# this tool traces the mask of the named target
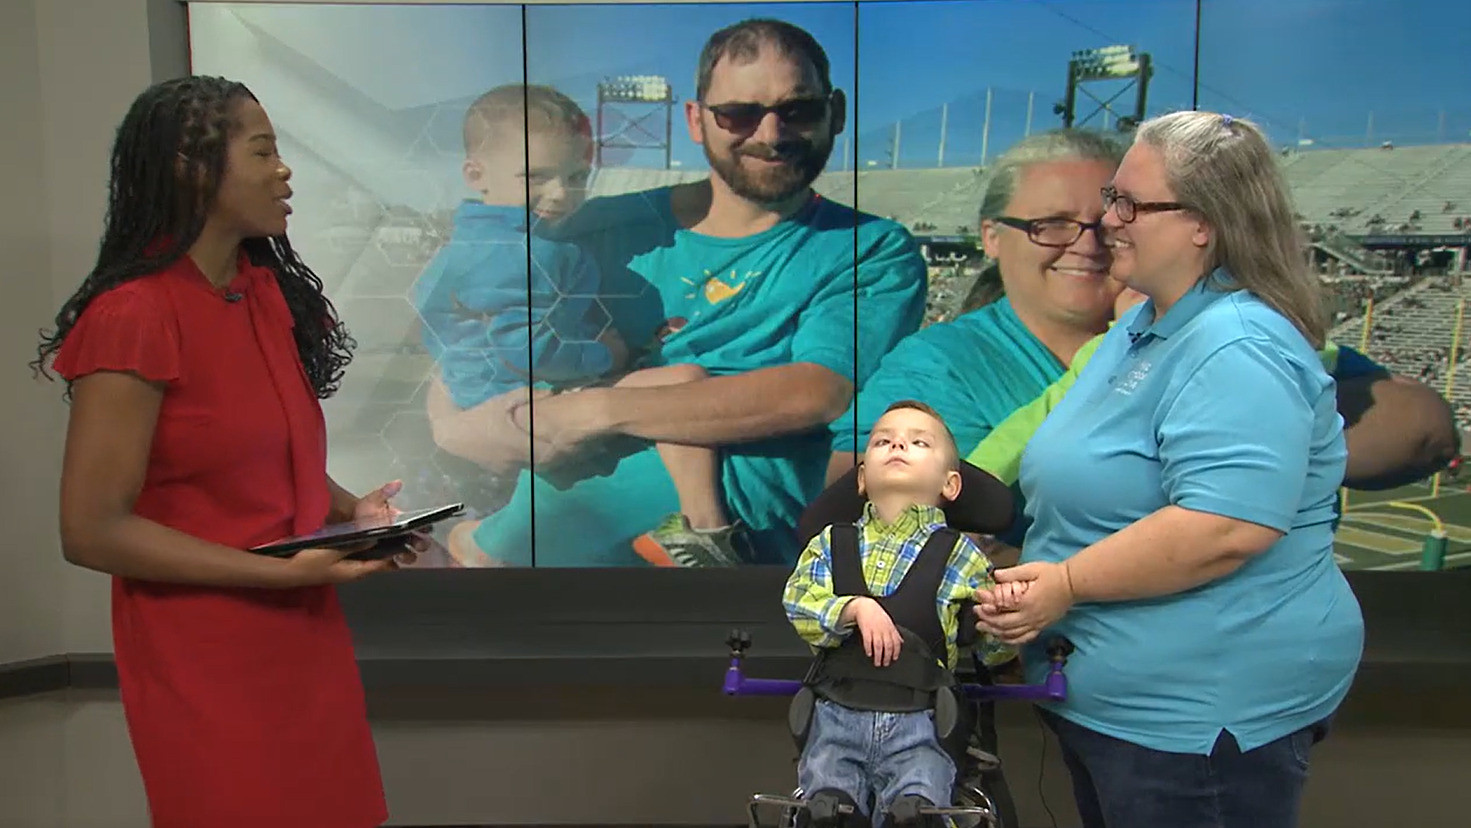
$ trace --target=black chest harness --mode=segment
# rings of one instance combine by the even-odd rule
[[[892,619],[903,640],[897,660],[879,668],[865,652],[861,634],[855,628],[840,646],[820,650],[805,681],[817,695],[853,709],[904,712],[932,709],[935,692],[955,682],[941,661],[948,648],[935,601],[959,533],[944,527],[931,534],[894,593],[877,597],[869,592],[860,558],[858,528],[852,524],[838,524],[831,528],[832,585],[835,596],[866,596],[876,601]]]
[[[863,596],[872,598],[885,610],[903,638],[898,658],[886,666],[878,667],[865,651],[861,633],[854,628],[840,646],[819,650],[789,711],[789,724],[799,749],[806,744],[814,703],[819,697],[851,709],[893,712],[934,711],[937,735],[943,747],[959,762],[969,736],[968,707],[961,699],[953,672],[944,665],[948,646],[936,600],[960,533],[948,527],[939,528],[929,537],[896,590],[886,597],[873,596],[868,589],[859,552],[859,530],[853,523],[832,525],[830,539],[833,593],[839,596]],[[963,632],[974,627],[961,617],[958,629]]]

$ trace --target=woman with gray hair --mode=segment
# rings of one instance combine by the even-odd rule
[[[1030,136],[1004,152],[991,173],[980,208],[980,229],[987,254],[996,260],[1004,295],[951,321],[930,325],[904,339],[887,355],[856,396],[852,408],[833,423],[832,485],[808,510],[797,533],[804,540],[829,522],[834,511],[856,518],[863,501],[856,488],[856,456],[868,445],[872,426],[894,400],[919,398],[939,410],[963,452],[970,452],[1001,422],[1061,378],[1081,346],[1107,329],[1121,285],[1108,278],[1110,255],[1099,236],[1103,211],[1097,192],[1110,181],[1125,149],[1108,136],[1064,128]],[[1016,814],[1002,771],[975,764],[959,769],[961,781],[988,790],[1001,813],[1003,824],[1016,825]],[[979,706],[974,746],[993,755],[998,749],[992,703]],[[987,546],[998,566],[1015,562],[1015,550],[999,544]],[[1024,528],[1020,522],[1000,540],[1018,544]]]
[[[1082,345],[1108,328],[1121,285],[1108,277],[1111,257],[1100,237],[1103,210],[1097,192],[1110,181],[1125,149],[1108,136],[1081,130],[1063,129],[1032,135],[1010,148],[997,162],[987,182],[980,209],[980,232],[987,255],[996,260],[1004,295],[950,321],[929,325],[896,345],[856,395],[852,408],[832,424],[834,454],[829,475],[830,483],[848,473],[868,443],[870,429],[892,401],[921,398],[940,412],[964,453],[968,453],[1005,419],[1061,377]],[[1020,541],[1020,526],[1003,540]]]
[[[1010,642],[1029,644],[1024,660],[1031,680],[1040,680],[1048,665],[1039,644],[1057,633],[1074,642],[1068,701],[1047,706],[1043,716],[1060,739],[1085,827],[1161,825],[1179,828],[1286,828],[1295,824],[1310,751],[1348,691],[1363,650],[1360,607],[1333,557],[1334,502],[1345,472],[1346,448],[1332,382],[1317,353],[1326,333],[1317,284],[1308,270],[1285,183],[1262,132],[1248,121],[1214,113],[1180,112],[1145,121],[1102,199],[1114,276],[1149,298],[1119,321],[1028,445],[1019,474],[1030,523],[1019,566],[997,572],[997,580],[1028,583],[1018,611],[1001,613],[983,592],[979,627]]]
[[[1095,278],[1069,282],[1045,279],[1025,278],[1032,268],[1023,271],[1015,254],[1022,252],[1043,253],[1038,247],[1066,250],[1069,245],[1084,240],[1075,222],[1061,221],[1066,215],[1035,218],[1036,232],[1028,236],[1029,227],[1019,222],[1013,200],[1021,190],[1024,201],[1060,188],[1057,179],[1048,173],[1098,173],[1102,167],[1116,168],[1125,148],[1107,134],[1064,128],[1027,137],[1003,154],[992,170],[978,210],[984,250],[991,263],[982,272],[964,301],[964,311],[974,310],[1008,295],[1021,298],[1024,313],[1081,317],[1085,327],[1094,328],[1100,292],[1110,298],[1118,293],[1118,286]],[[1082,212],[1102,216],[1091,191]],[[1039,293],[1052,295],[1053,301],[1028,301]],[[1005,234],[998,231],[1007,226],[1024,233]],[[1076,183],[1083,189],[1090,182],[1085,174]],[[1091,265],[1094,257],[1076,250]],[[1071,298],[1064,293],[1069,283],[1073,289]],[[1009,263],[1003,275],[1003,254]],[[1031,246],[1021,246],[1021,241],[1033,241]],[[1097,269],[1090,266],[1082,269],[1091,273]],[[1066,271],[1069,262],[1061,262]],[[1051,314],[1041,309],[1051,307]]]

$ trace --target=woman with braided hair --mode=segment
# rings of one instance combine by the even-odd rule
[[[112,626],[122,702],[155,824],[159,828],[272,826],[276,828],[364,828],[383,824],[388,815],[349,631],[337,602],[335,585],[395,567],[394,561],[349,561],[344,550],[310,549],[284,560],[241,551],[286,535],[313,531],[325,523],[390,512],[397,482],[359,499],[327,476],[325,427],[319,401],[335,392],[353,344],[310,269],[295,255],[286,238],[290,178],[265,111],[244,85],[219,78],[191,77],[155,84],[136,99],[117,132],[112,158],[109,208],[96,266],[57,316],[57,330],[42,340],[35,368],[44,373],[47,360],[67,382],[71,407],[61,485],[61,540],[68,562],[112,575]]]

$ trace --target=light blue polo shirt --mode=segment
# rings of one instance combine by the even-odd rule
[[[1329,716],[1346,695],[1363,651],[1363,624],[1358,602],[1332,557],[1334,500],[1345,471],[1346,449],[1332,381],[1308,342],[1286,319],[1248,292],[1228,290],[1222,270],[1198,284],[1156,322],[1153,301],[1138,306],[1108,333],[1075,385],[1037,431],[1022,460],[1020,482],[1033,523],[1025,539],[1021,561],[1060,561],[1168,505],[1259,523],[1287,533],[1277,543],[1227,576],[1183,593],[1145,600],[1079,604],[1028,647],[1025,658],[1029,681],[1041,681],[1049,667],[1042,647],[1052,633],[1067,636],[1077,649],[1068,662],[1069,699],[1049,709],[1090,729],[1156,750],[1208,754],[1224,728],[1248,751]]]
[[[671,210],[670,187],[590,200],[559,232],[559,237],[582,247],[595,261],[602,278],[597,300],[631,348],[650,350],[649,364],[697,364],[714,377],[800,363],[817,364],[860,385],[872,374],[883,354],[920,326],[927,288],[926,266],[914,239],[902,226],[821,197],[764,232],[741,238],[719,238],[683,229]],[[646,444],[608,469],[560,489],[536,473],[521,472],[509,503],[483,520],[473,538],[488,556],[510,564],[555,567],[647,566],[633,551],[631,541],[679,509],[679,497],[655,446]],[[794,531],[799,515],[824,487],[831,442],[826,428],[721,446],[718,484],[730,516],[750,528],[759,563],[792,566],[799,552]]]

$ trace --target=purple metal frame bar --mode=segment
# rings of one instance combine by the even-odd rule
[[[1031,685],[994,685],[964,684],[960,686],[965,696],[972,700],[1010,700],[1062,702],[1067,697],[1067,681],[1064,671],[1067,650],[1054,649],[1051,656],[1051,669],[1043,684]],[[746,677],[742,671],[743,647],[733,646],[731,661],[724,678],[723,693],[729,696],[793,696],[803,687],[802,681]]]

